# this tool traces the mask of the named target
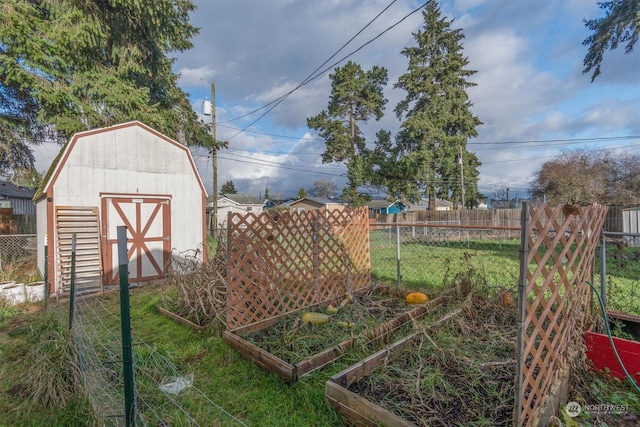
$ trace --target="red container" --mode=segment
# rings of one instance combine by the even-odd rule
[[[606,334],[596,333],[591,326],[585,335],[586,350],[587,358],[591,361],[593,369],[598,370],[608,370],[612,377],[618,378],[625,381],[626,379],[624,372],[613,352],[609,338]],[[640,342],[616,337],[613,337],[614,344],[620,358],[629,374],[635,379],[636,383],[640,383]],[[612,318],[621,320],[627,324],[630,328],[640,328],[640,317],[634,316],[615,314],[607,314]]]

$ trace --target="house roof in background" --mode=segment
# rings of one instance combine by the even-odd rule
[[[244,205],[261,205],[264,203],[253,196],[245,194],[222,194],[222,197],[225,197],[230,200],[236,203]]]
[[[32,199],[36,191],[36,190],[29,188],[25,187],[17,186],[9,182],[4,181],[0,181],[0,198],[17,198]]]
[[[383,208],[387,208],[392,206],[397,203],[403,204],[401,202],[396,200],[397,201],[392,202],[388,200],[372,200],[368,202],[367,201],[366,206],[369,208],[374,209]]]
[[[429,207],[429,203],[428,199],[421,199],[420,203],[412,204],[407,208],[410,210],[419,210],[428,209]],[[453,203],[449,201],[438,199],[435,200],[436,207],[452,207]]]
[[[347,203],[340,199],[334,199],[318,197],[306,197],[295,201],[308,200],[312,202],[325,205],[336,204],[345,204]]]

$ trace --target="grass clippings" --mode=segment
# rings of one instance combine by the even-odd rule
[[[293,364],[312,357],[322,351],[330,348],[349,339],[354,339],[363,345],[378,344],[385,341],[388,335],[408,333],[412,328],[411,322],[398,326],[396,330],[388,330],[382,331],[378,329],[371,333],[378,326],[416,307],[416,305],[407,304],[402,293],[388,292],[379,293],[377,289],[373,288],[365,294],[360,296],[355,296],[347,303],[337,308],[336,314],[321,308],[316,311],[330,315],[330,321],[324,324],[303,323],[300,316],[304,311],[286,315],[280,322],[252,333],[243,336],[244,340],[281,359],[288,363]]]

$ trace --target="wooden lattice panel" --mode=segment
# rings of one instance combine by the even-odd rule
[[[233,329],[325,301],[370,285],[370,263],[368,217],[366,209],[354,208],[340,211],[317,210],[254,214],[231,213],[228,218],[227,279],[227,328]]]
[[[591,279],[595,251],[608,207],[597,205],[582,207],[558,206],[554,209],[544,203],[536,209],[529,209],[530,221],[528,226],[527,285],[525,294],[520,296],[525,300],[524,339],[524,351],[521,356],[522,364],[519,424],[523,426],[536,425],[551,389],[561,370],[566,368],[568,355],[574,350],[571,346],[580,345],[571,336],[578,331],[583,331],[585,322],[589,314],[591,289],[586,282]]]

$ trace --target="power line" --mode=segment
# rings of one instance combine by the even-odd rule
[[[504,160],[500,161],[490,162],[483,162],[481,166],[489,164],[496,164],[509,163],[534,160],[549,158],[555,158],[559,155],[555,154],[556,155],[529,157],[517,159]],[[611,147],[601,148],[593,151],[605,151],[615,149],[620,149],[637,146],[640,146],[640,142],[636,144],[632,144],[624,146]]]
[[[475,151],[484,150],[505,149],[504,145],[514,145],[533,144],[540,143],[540,145],[528,145],[522,148],[542,147],[560,145],[565,145],[594,142],[602,142],[624,140],[640,139],[640,135],[625,135],[623,136],[597,137],[591,138],[566,138],[554,139],[534,140],[490,141],[476,142],[468,141],[466,146],[473,145],[499,145],[499,147],[481,148],[476,148]],[[311,137],[284,135],[243,129],[236,127],[223,125],[223,127],[236,131],[279,138],[296,140],[324,142],[324,139]],[[317,154],[315,153],[305,153],[308,154]]]
[[[410,16],[417,12],[429,4],[433,0],[429,0],[427,3],[415,9],[398,21],[380,33],[375,37],[362,45],[358,48],[315,75],[313,73],[286,94],[279,98],[267,111],[263,113],[249,124],[230,137],[228,140],[232,139],[259,121],[291,94],[301,87],[314,80],[359,51],[398,25]],[[396,0],[395,0],[371,21],[367,26],[388,9]],[[329,60],[339,52],[342,48],[332,56]],[[328,62],[328,60],[322,64],[319,68]]]
[[[468,142],[467,145],[487,145],[504,144],[502,145],[511,144],[519,144],[542,143],[556,143],[560,144],[567,143],[596,142],[619,140],[636,139],[640,139],[640,136],[615,136],[611,137],[582,138],[562,139],[534,140],[511,141],[491,142],[490,141],[484,142]],[[556,144],[549,144],[552,145],[558,145]],[[539,145],[542,146],[547,146],[545,145]],[[534,145],[533,147],[538,147]]]
[[[253,114],[277,102],[281,102],[293,92],[317,77],[314,77],[315,74],[341,51],[385,12],[398,0],[394,0],[388,5],[353,36],[326,60],[311,73],[300,83],[295,88],[289,92],[260,107],[241,116],[221,122],[224,123],[235,121]],[[323,74],[321,73],[317,75]]]

